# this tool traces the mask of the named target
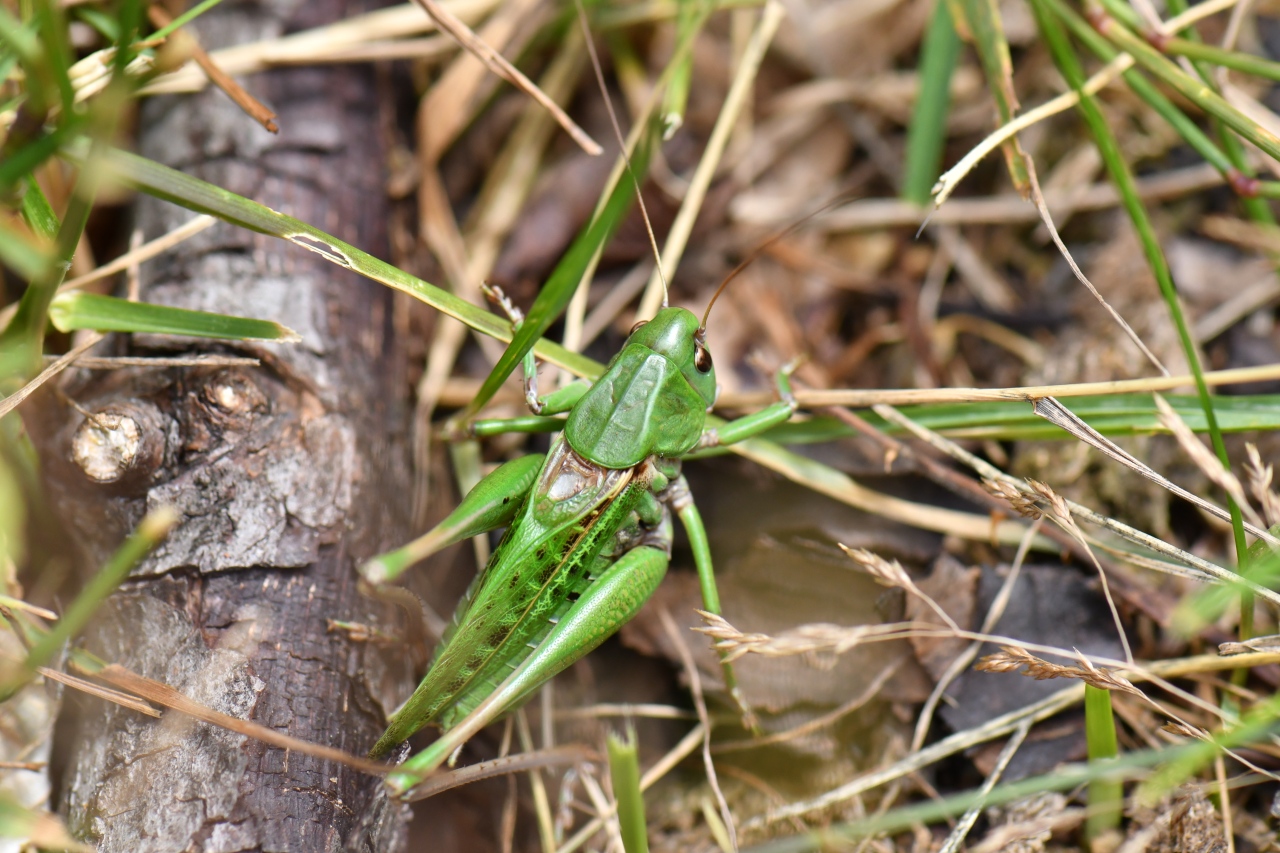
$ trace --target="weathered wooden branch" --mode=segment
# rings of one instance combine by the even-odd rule
[[[107,660],[168,684],[212,708],[361,755],[383,728],[385,706],[409,675],[403,666],[330,626],[331,619],[376,623],[387,617],[357,593],[354,563],[403,538],[407,473],[402,368],[392,335],[392,294],[294,246],[220,224],[143,268],[142,296],[150,301],[278,320],[303,334],[302,344],[228,347],[158,338],[118,342],[129,353],[232,351],[261,357],[262,367],[136,369],[81,374],[64,391],[89,412],[122,412],[142,430],[143,452],[106,483],[89,478],[70,450],[84,416],[48,397],[31,432],[41,444],[54,503],[71,525],[88,568],[98,564],[151,505],[170,504],[182,513],[181,524],[103,609],[82,644]],[[385,799],[378,778],[280,749],[169,712],[160,722],[106,703],[69,696],[55,749],[61,757],[60,808],[73,830],[105,851],[394,850],[403,845],[406,811]],[[143,111],[142,153],[294,215],[385,257],[385,203],[373,72],[365,66],[282,69],[245,81],[251,91],[279,113],[280,136],[265,132],[218,91],[149,102]],[[364,11],[342,0],[224,4],[193,27],[207,49],[319,24]],[[194,215],[173,205],[141,197],[136,216],[149,239]]]

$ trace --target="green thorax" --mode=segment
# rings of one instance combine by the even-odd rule
[[[683,308],[664,308],[649,322],[637,327],[599,380],[591,387],[570,413],[564,432],[569,445],[582,457],[612,470],[636,466],[650,456],[679,457],[693,448],[702,434],[706,411],[714,403],[716,383],[710,356],[701,340],[698,317]]]
[[[529,645],[536,645],[603,569],[601,553],[609,549],[621,529],[635,523],[634,508],[649,486],[629,470],[605,470],[578,457],[562,440],[552,448],[530,494],[485,570],[478,576],[456,610],[453,623],[443,637],[429,671],[418,691],[435,698],[423,715],[422,722],[435,721],[448,730],[496,687],[527,655]]]

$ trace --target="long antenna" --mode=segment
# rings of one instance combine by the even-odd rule
[[[608,92],[601,65],[595,48],[586,13],[582,0],[575,0],[575,4],[594,72],[628,173],[634,185],[636,196],[654,256],[657,270],[663,286],[663,294],[662,307],[668,307],[669,290],[655,236],[638,180],[633,169],[618,119]]]
[[[705,332],[708,317],[713,305],[731,281],[770,247],[795,231],[815,217],[847,199],[852,193],[843,191],[819,207],[773,234],[760,244],[724,278],[714,293],[705,310],[699,330]]]

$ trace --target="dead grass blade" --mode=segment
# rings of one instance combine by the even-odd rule
[[[1061,678],[1076,679],[1101,690],[1122,692],[1145,699],[1145,695],[1129,681],[1112,671],[1098,668],[1081,655],[1079,666],[1055,664],[1035,656],[1018,646],[1003,646],[1001,651],[982,658],[975,668],[983,672],[999,673],[1016,672],[1038,680]]]
[[[351,17],[335,24],[217,50],[209,54],[221,69],[232,75],[254,74],[276,66],[316,64],[331,62],[369,61],[379,57],[392,59],[435,54],[430,45],[441,44],[453,49],[454,42],[442,36],[413,40],[403,38],[436,29],[434,22],[422,16],[420,8],[411,3]],[[208,79],[199,69],[186,66],[158,78],[141,90],[143,95],[168,94],[201,91],[208,83]],[[452,0],[447,5],[463,21],[479,21],[497,5],[497,0]]]
[[[429,798],[445,791],[481,780],[547,767],[570,765],[601,760],[597,752],[581,745],[565,745],[552,748],[484,761],[452,772],[432,776],[411,791],[405,800],[416,801]]]
[[[1033,402],[1033,410],[1037,415],[1060,427],[1075,437],[1136,472],[1145,478],[1180,497],[1219,519],[1230,522],[1230,515],[1228,511],[1172,482],[1102,435],[1051,397],[1046,397]],[[1258,524],[1246,520],[1244,526],[1250,533],[1276,546],[1280,546],[1280,540]],[[1221,473],[1222,469],[1218,463],[1217,468]],[[1238,491],[1243,498],[1243,489]]]
[[[1159,411],[1159,420],[1177,440],[1179,445],[1207,478],[1221,488],[1234,500],[1251,523],[1256,525],[1265,526],[1258,514],[1247,499],[1243,485],[1231,471],[1223,467],[1221,462],[1196,436],[1174,409],[1158,393],[1153,397]]]
[[[1042,398],[1055,397],[1099,396],[1121,394],[1166,391],[1194,385],[1194,377],[1183,375],[1101,382],[998,388],[882,389],[878,390],[843,389],[796,389],[797,401],[804,407],[837,406],[864,408],[882,404],[894,406],[964,402],[1020,401],[1033,403]],[[1280,379],[1280,364],[1246,368],[1205,372],[1205,381],[1209,386]],[[734,398],[731,403],[738,405],[756,405],[765,395]]]
[[[338,763],[372,775],[384,775],[395,766],[353,756],[341,750],[295,738],[254,722],[243,720],[209,708],[194,701],[170,686],[142,676],[116,664],[109,664],[98,670],[88,673],[116,687],[209,724],[250,737],[270,745]]]
[[[685,638],[667,609],[659,608],[659,615],[662,625],[678,652],[686,673],[690,680],[690,689],[703,731],[702,746],[703,762],[708,782],[716,799],[722,821],[728,833],[732,853],[738,853],[737,833],[732,814],[719,784],[712,757],[710,740],[711,724],[703,694],[700,676]]]
[[[993,768],[979,791],[979,796],[985,798],[994,789],[1013,757],[1024,742],[1031,728],[1031,723],[1024,721],[1015,730],[1001,751]],[[984,807],[983,801],[979,801],[966,811],[940,849],[938,853],[957,853]]]
[[[1060,254],[1066,261],[1077,279],[1117,324],[1127,337],[1162,375],[1169,376],[1169,371],[1149,348],[1132,327],[1108,301],[1101,294],[1080,268],[1062,240],[1046,203],[1038,180],[1038,176],[1033,162],[1027,157],[1027,168],[1032,200],[1040,214],[1043,222]]]
[[[219,66],[199,44],[195,37],[179,28],[187,40],[187,48],[196,62],[211,82],[221,90],[248,115],[271,133],[278,133],[279,128],[275,121],[276,114],[256,99]],[[158,28],[163,28],[169,25],[173,19],[171,15],[158,5],[150,5],[147,10],[151,22]]]
[[[491,71],[528,95],[550,112],[565,131],[588,155],[599,156],[604,150],[549,97],[535,84],[500,54],[485,43],[462,21],[435,0],[415,0],[441,29],[488,67]]]
[[[11,395],[0,400],[0,417],[4,417],[48,381],[70,366],[82,355],[102,340],[104,336],[96,332],[89,332],[82,342],[50,364],[20,389]]]
[[[80,691],[114,703],[154,718],[159,718],[162,714],[149,704],[131,695],[94,684],[84,679],[47,667],[37,667],[36,671],[42,676]]]
[[[1280,605],[1280,595],[1245,578],[1230,570],[1170,545],[1162,540],[1103,515],[1073,501],[1065,501],[1066,505],[1073,515],[1112,532],[1125,539],[1153,552],[1199,571],[1205,581],[1212,579],[1225,583],[1242,584],[1259,596]],[[906,417],[892,407],[880,405],[872,408],[888,421],[899,425],[916,437],[975,471],[979,476],[993,484],[993,492],[1014,504],[1033,509],[1035,494],[1029,485],[1011,476],[952,442]],[[1117,553],[1104,543],[1093,542],[1097,545]],[[1142,565],[1154,568],[1145,560]],[[1127,555],[1116,553],[1123,558]]]
[[[728,141],[751,91],[765,53],[785,15],[785,8],[776,0],[768,0],[741,58],[712,131],[664,245],[660,263],[655,269],[648,283],[637,314],[642,319],[655,315],[663,299],[663,276],[674,277],[699,211]]]

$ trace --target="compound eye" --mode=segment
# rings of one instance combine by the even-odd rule
[[[628,334],[628,336],[635,334],[640,328],[647,324],[648,320],[640,320],[635,323],[631,328]]]
[[[710,372],[713,366],[712,359],[710,352],[701,342],[695,341],[695,366],[699,372],[705,374]]]

